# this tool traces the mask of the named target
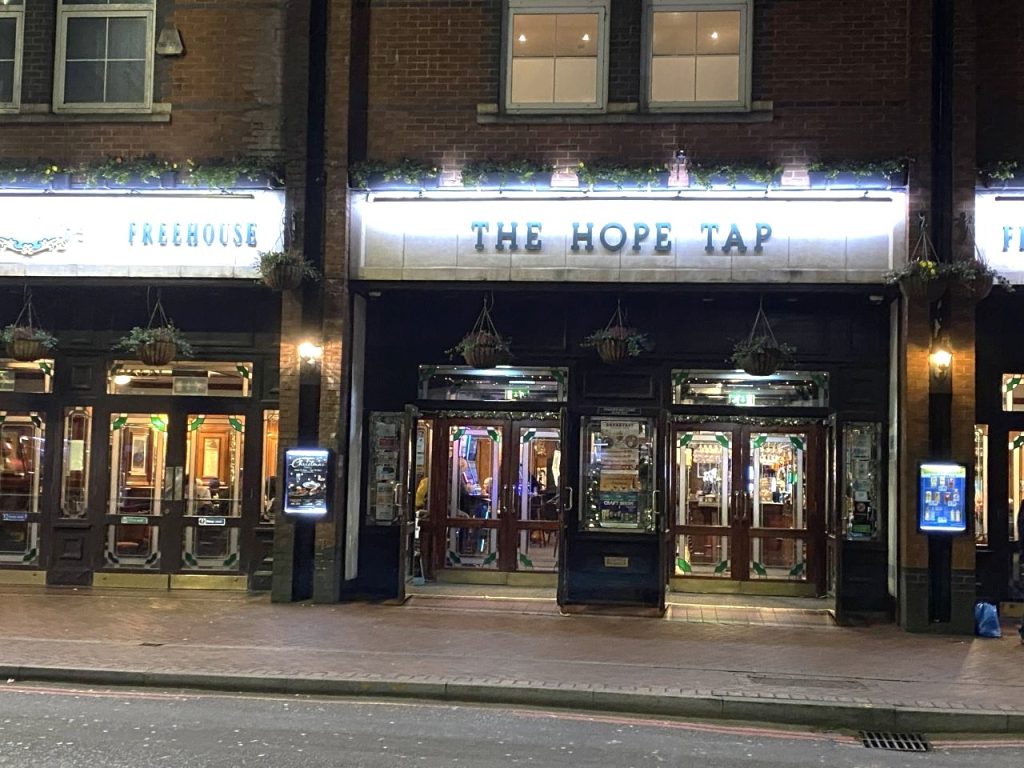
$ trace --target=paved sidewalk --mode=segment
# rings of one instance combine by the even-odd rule
[[[941,732],[1024,733],[1024,649],[1014,631],[997,640],[908,634],[888,625],[862,628],[776,624],[693,622],[607,616],[562,616],[546,601],[433,601],[417,597],[403,606],[356,604],[270,604],[268,597],[237,594],[0,587],[0,680],[52,680],[85,684],[151,685],[277,692],[406,696],[444,700],[528,704],[694,717],[741,719],[835,727]]]

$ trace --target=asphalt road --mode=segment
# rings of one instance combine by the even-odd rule
[[[696,723],[601,714],[387,701],[219,694],[215,693],[64,687],[0,682],[0,765],[4,768],[149,768],[157,766],[220,768],[259,766],[270,768],[379,768],[395,766],[464,766],[468,768],[521,765],[557,768],[640,768],[646,766],[789,768],[826,765],[830,768],[889,766],[1020,768],[1024,763],[1024,742],[940,743],[931,754],[911,754],[865,749],[852,735],[809,733],[730,724]]]

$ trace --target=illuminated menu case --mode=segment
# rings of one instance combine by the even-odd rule
[[[920,531],[928,533],[962,533],[967,530],[966,497],[967,468],[964,464],[941,462],[928,462],[920,464],[919,475],[918,522]]]
[[[327,449],[290,449],[285,452],[285,494],[282,507],[285,514],[304,517],[322,518],[328,514],[328,491],[331,456]]]

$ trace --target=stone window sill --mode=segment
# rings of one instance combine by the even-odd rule
[[[754,101],[750,111],[716,112],[641,112],[638,103],[610,103],[606,112],[598,114],[505,114],[500,112],[498,104],[488,103],[477,104],[477,124],[643,124],[672,123],[757,123],[772,122],[774,115],[773,101]]]
[[[171,103],[154,103],[150,113],[79,113],[73,114],[63,113],[59,114],[52,112],[50,104],[22,104],[19,113],[0,113],[0,124],[19,124],[23,123],[40,124],[109,123],[168,123],[171,119]]]

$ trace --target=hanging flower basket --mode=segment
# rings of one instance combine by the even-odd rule
[[[43,358],[56,344],[56,337],[36,325],[36,319],[30,291],[26,289],[22,309],[15,322],[0,331],[0,340],[4,345],[7,356],[21,362],[30,362]]]
[[[652,346],[645,334],[625,324],[625,316],[621,309],[621,304],[617,304],[616,310],[605,327],[590,334],[581,342],[581,346],[595,348],[602,362],[613,365],[620,364],[630,357],[636,357],[646,350],[650,350]]]
[[[165,365],[173,361],[177,355],[177,347],[174,341],[158,340],[154,340],[139,344],[136,348],[136,353],[139,359],[144,363],[148,365]]]
[[[507,363],[511,356],[509,341],[498,333],[488,312],[493,303],[485,297],[482,309],[472,329],[453,347],[446,351],[450,358],[458,354],[464,358],[466,364],[474,368],[490,368]]]
[[[606,363],[611,364],[616,364],[620,363],[626,359],[628,355],[628,346],[625,338],[607,338],[599,340],[595,343],[595,347],[601,360]],[[627,329],[615,329],[621,331],[627,331]]]
[[[902,267],[885,273],[886,283],[897,285],[905,299],[912,302],[923,301],[933,303],[941,299],[950,286],[951,273],[948,264],[940,263],[935,249],[927,235],[927,222],[923,213],[919,219],[919,236],[907,262]]]
[[[778,342],[772,330],[761,304],[748,338],[737,343],[733,348],[732,362],[749,375],[761,377],[774,374],[795,354],[795,348],[788,344]]]
[[[6,344],[7,355],[17,361],[24,362],[29,362],[37,360],[43,357],[46,353],[46,348],[40,340],[32,338],[14,338]]]
[[[303,279],[307,277],[315,280],[319,277],[319,273],[307,259],[301,249],[295,248],[289,248],[283,251],[267,251],[260,254],[256,265],[259,271],[264,284],[276,291],[292,290],[299,287]]]
[[[506,346],[501,338],[487,332],[479,332],[465,336],[461,343],[465,345],[463,356],[467,364],[475,368],[491,368],[503,363],[508,357]]]
[[[760,351],[752,351],[736,357],[736,364],[748,374],[754,376],[769,376],[778,371],[786,357],[782,349],[777,347],[767,347]]]
[[[901,292],[908,301],[926,300],[929,304],[935,302],[942,298],[949,285],[948,280],[940,276],[927,276],[923,274],[910,274],[897,280]],[[931,262],[923,262],[927,265]]]
[[[982,274],[971,280],[963,282],[957,281],[953,282],[951,287],[955,295],[970,302],[975,303],[982,301],[990,295],[995,283],[995,277],[990,274]]]
[[[115,350],[134,353],[139,360],[148,365],[158,366],[168,364],[178,357],[191,357],[194,351],[181,332],[167,317],[163,309],[161,299],[158,295],[146,328],[136,326],[113,346]]]

